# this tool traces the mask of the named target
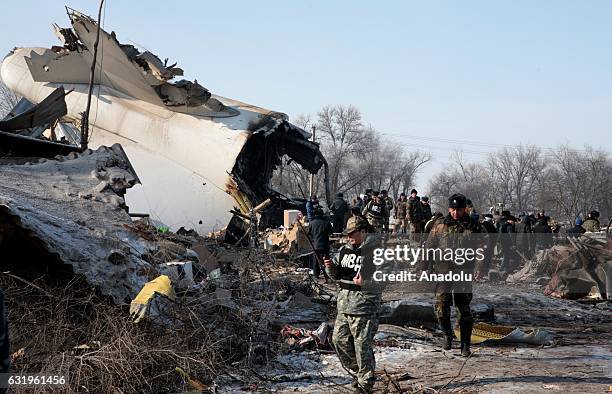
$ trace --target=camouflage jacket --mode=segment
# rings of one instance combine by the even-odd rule
[[[412,223],[417,223],[423,220],[423,215],[421,203],[418,195],[416,198],[410,197],[408,199],[408,217]]]
[[[393,199],[389,196],[386,196],[384,200],[386,212],[386,217],[390,216],[391,211],[395,208]]]
[[[350,244],[344,245],[333,259],[333,266],[325,268],[327,275],[338,283],[341,288],[337,297],[337,307],[338,313],[357,315],[368,315],[378,313],[380,307],[381,293],[380,289],[372,279],[375,268],[373,261],[373,253],[374,249],[381,247],[381,242],[379,237],[374,234],[368,234],[362,244],[358,247],[354,247]],[[361,288],[354,284],[353,279],[359,273],[361,273],[362,281]]]
[[[399,200],[396,202],[395,209],[395,219],[403,219],[407,218],[408,203],[406,199],[403,201]]]
[[[453,250],[462,249],[471,249],[475,250],[484,246],[483,238],[475,234],[483,233],[480,223],[473,223],[470,219],[469,215],[465,214],[462,218],[455,220],[448,214],[447,216],[437,219],[434,223],[425,244],[426,249],[442,249],[444,252],[449,249]],[[435,258],[429,262],[434,272],[441,273],[445,273],[455,269],[473,271],[475,264],[475,259],[461,263],[456,259],[453,261],[447,261],[444,259]]]
[[[599,232],[600,230],[600,224],[598,220],[596,219],[591,218],[586,220],[585,220],[582,226],[586,231],[587,232]]]

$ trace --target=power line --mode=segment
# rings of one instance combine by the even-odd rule
[[[492,148],[496,149],[503,148],[514,148],[518,145],[514,144],[505,144],[489,142],[484,142],[474,141],[462,139],[452,139],[439,137],[423,136],[409,134],[399,133],[379,132],[381,131],[377,132],[382,135],[394,137],[407,138],[431,142],[439,142],[447,144],[466,145],[470,145],[488,148]],[[578,149],[572,148],[573,151],[582,152],[586,152],[589,150],[583,149]],[[549,147],[541,147],[541,149],[552,150],[556,149]],[[486,153],[485,151],[480,153]]]

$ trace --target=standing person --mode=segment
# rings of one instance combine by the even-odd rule
[[[493,216],[491,213],[483,215],[483,220],[481,223],[481,229],[482,233],[486,233],[485,240],[486,238],[486,244],[485,257],[482,261],[478,263],[479,266],[477,270],[477,278],[481,278],[488,274],[493,258],[494,250],[498,240],[498,235],[497,230],[493,221]]]
[[[407,214],[408,203],[407,202],[406,195],[403,191],[395,205],[395,210],[394,215],[395,223],[394,230],[398,235],[401,231],[402,234],[406,234],[407,230],[408,221]]]
[[[318,198],[316,195],[312,195],[306,205],[307,220],[310,222],[314,217],[314,213],[315,209],[320,207],[319,203]]]
[[[357,196],[353,201],[353,203],[352,208],[356,208],[361,212],[364,206],[364,204],[363,199],[359,196]]]
[[[528,232],[529,232],[528,236],[529,242],[529,256],[531,259],[535,255],[536,243],[534,234],[534,227],[537,222],[537,221],[533,212],[529,212],[527,216],[526,226],[528,227]]]
[[[535,247],[536,251],[549,248],[552,244],[552,232],[548,223],[548,217],[542,214],[543,215],[538,215],[537,221],[533,228],[533,230],[535,241]]]
[[[467,358],[471,353],[470,349],[473,318],[470,307],[470,303],[472,299],[472,281],[452,281],[450,282],[438,282],[436,286],[436,303],[435,308],[439,323],[444,335],[445,342],[443,346],[445,350],[451,349],[453,334],[450,316],[450,307],[454,304],[457,310],[460,329],[461,355]],[[436,220],[426,242],[426,247],[433,249],[437,248],[443,250],[449,248],[454,249],[470,247],[474,250],[482,245],[469,245],[475,241],[468,238],[473,234],[482,232],[480,225],[472,223],[466,211],[466,197],[461,194],[453,194],[448,201],[448,216]],[[473,262],[466,261],[458,265],[454,261],[442,260],[431,262],[435,272],[445,274],[452,271],[454,273],[468,272],[473,269]]]
[[[321,267],[321,263],[329,256],[330,250],[330,236],[332,232],[332,226],[328,217],[324,214],[323,209],[319,207],[314,211],[313,220],[310,221],[308,225],[308,235],[312,241],[314,249],[314,254],[312,260],[312,269],[314,277],[319,278]]]
[[[380,195],[382,200],[385,204],[385,210],[384,219],[383,230],[388,233],[389,231],[389,224],[391,212],[394,208],[394,203],[393,199],[389,196],[388,195],[387,190],[381,190]]]
[[[524,212],[519,215],[519,221],[515,224],[516,240],[516,245],[517,249],[521,255],[527,257],[525,258],[530,258],[529,235],[528,217]]]
[[[429,198],[427,196],[423,196],[421,200],[422,222],[422,228],[425,233],[424,229],[426,224],[432,217],[432,213],[431,206],[429,202]]]
[[[363,199],[363,206],[364,208],[371,199],[372,199],[373,193],[373,189],[369,188],[365,191]]]
[[[385,204],[381,199],[378,192],[373,192],[372,200],[367,203],[362,212],[362,215],[366,218],[369,223],[378,233],[382,232],[384,223],[384,219],[386,211]]]
[[[514,242],[515,242],[514,234],[515,232],[513,218],[510,212],[511,211],[503,210],[499,224],[499,235],[503,259],[501,270],[505,272],[512,272],[515,266],[516,257],[514,251],[515,246]]]
[[[337,314],[332,339],[337,354],[343,366],[355,373],[356,379],[353,384],[360,393],[371,393],[375,382],[375,359],[373,349],[373,339],[378,327],[378,315],[380,307],[381,297],[380,291],[375,291],[372,282],[372,275],[375,269],[373,262],[373,250],[381,246],[379,237],[374,234],[367,234],[368,224],[363,219],[353,216],[348,220],[346,232],[350,242],[342,247],[333,260],[325,259],[325,270],[330,277],[338,282],[340,288],[337,298]]]
[[[586,232],[598,232],[601,230],[600,226],[599,217],[600,215],[598,211],[594,210],[588,214],[587,218],[582,225]]]
[[[336,197],[332,204],[330,208],[333,214],[333,231],[336,233],[340,233],[344,230],[344,226],[346,222],[347,217],[349,213],[349,208],[348,204],[343,197],[343,193],[336,193]]]
[[[567,230],[566,233],[569,236],[573,237],[577,237],[586,232],[586,231],[583,227],[583,220],[580,218],[576,218],[575,222],[575,226],[570,229]]]
[[[421,207],[420,198],[416,189],[411,189],[411,195],[408,200],[408,215],[410,222],[412,226],[412,232],[416,234],[423,232],[422,225],[423,216]]]

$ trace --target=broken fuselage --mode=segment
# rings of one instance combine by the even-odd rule
[[[150,52],[142,53],[132,46],[119,44],[114,33],[108,33],[101,29],[96,66],[91,111],[89,115],[90,137],[88,142],[90,148],[117,143],[122,145],[142,183],[128,192],[126,201],[132,212],[150,213],[151,217],[175,229],[181,227],[194,228],[201,232],[222,228],[229,222],[232,207],[245,214],[251,208],[272,196],[274,203],[269,210],[277,212],[288,201],[270,188],[272,172],[285,154],[312,173],[317,173],[325,161],[317,145],[309,140],[309,134],[288,122],[286,115],[211,94],[195,81],[171,81],[183,71],[173,65],[169,66]],[[11,89],[37,104],[59,86],[72,91],[66,98],[68,113],[65,118],[78,126],[86,106],[93,47],[98,26],[94,20],[74,10],[69,10],[72,28],[53,27],[63,46],[48,48],[15,48],[4,60],[0,71],[3,82]]]

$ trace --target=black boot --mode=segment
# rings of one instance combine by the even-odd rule
[[[444,336],[444,340],[443,349],[446,350],[450,350],[452,346],[452,344],[453,334],[451,324],[450,317],[446,318],[439,318],[439,324]]]
[[[469,357],[471,354],[470,346],[471,344],[471,338],[473,323],[469,321],[469,323],[460,324],[461,346],[461,356],[465,357]]]

